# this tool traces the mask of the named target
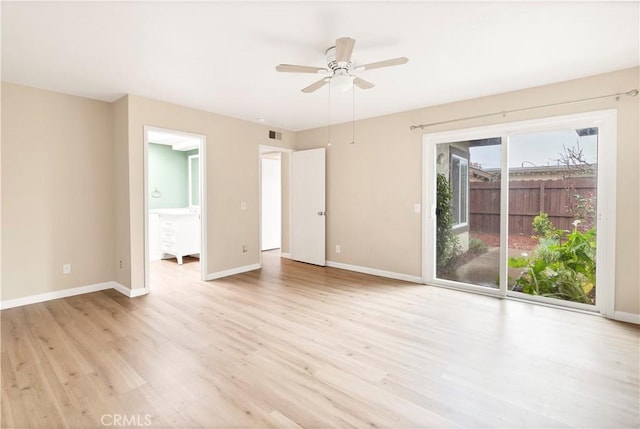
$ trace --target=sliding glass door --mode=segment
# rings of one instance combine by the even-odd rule
[[[588,308],[596,306],[596,274],[597,234],[596,216],[598,203],[598,127],[562,128],[551,131],[517,134],[509,137],[509,161],[508,165],[509,199],[508,215],[509,219],[509,295],[527,299],[541,298],[555,301],[559,304]]]
[[[607,111],[434,134],[424,135],[424,206],[429,208],[423,218],[423,275],[425,283],[470,290],[502,297],[506,296],[608,313],[612,311],[614,266],[615,200],[615,160],[615,113]],[[607,140],[607,150],[602,150]]]
[[[436,232],[434,244],[435,248],[435,278],[444,282],[460,283],[473,287],[500,289],[501,256],[503,252],[500,237],[502,221],[500,190],[501,181],[502,137],[491,137],[487,138],[438,144],[435,148],[435,193],[436,205],[435,214]]]

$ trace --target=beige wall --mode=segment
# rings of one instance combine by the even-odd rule
[[[2,207],[3,203],[2,194],[2,119],[2,86],[0,83],[0,302],[2,299],[2,262]]]
[[[131,289],[143,287],[144,280],[143,201],[143,130],[145,125],[203,134],[207,137],[208,233],[208,272],[212,273],[259,263],[259,185],[259,144],[291,148],[293,144],[293,133],[282,130],[283,141],[268,140],[268,126],[253,123],[134,96],[125,96],[112,104],[2,82],[2,203],[4,208],[2,222],[3,266],[9,268],[2,271],[2,300],[12,299],[114,280]],[[283,194],[283,222],[288,222],[288,196]],[[72,263],[72,274],[62,275],[62,263]],[[288,165],[284,160],[283,186],[288,186]],[[288,240],[288,224],[283,226],[283,239]],[[241,255],[241,245],[248,245],[248,255]],[[247,211],[240,210],[241,202],[247,202]]]
[[[356,122],[356,144],[351,145],[351,123],[332,126],[332,145],[327,152],[327,260],[417,276],[421,276],[421,215],[413,213],[413,204],[421,202],[422,158],[422,135],[426,133],[573,113],[614,108],[618,109],[617,186],[616,303],[616,311],[640,313],[640,295],[638,286],[640,253],[638,240],[628,238],[639,236],[639,185],[638,162],[640,97],[624,97],[617,101],[612,98],[491,117],[435,126],[422,131],[409,129],[410,125],[443,121],[488,113],[627,91],[639,87],[640,69],[634,68],[598,76],[411,111]],[[326,144],[326,127],[296,133],[296,149],[320,148]],[[334,253],[336,243],[341,245],[341,254]]]
[[[128,198],[130,222],[130,256],[128,265],[131,269],[129,285],[133,290],[144,286],[143,194],[143,171],[144,125],[206,135],[207,215],[207,272],[213,273],[259,263],[259,148],[260,144],[285,147],[293,147],[293,133],[282,130],[282,141],[268,139],[268,126],[183,107],[136,96],[128,96],[128,138],[129,194],[118,193],[118,198]],[[249,251],[245,256],[241,254],[242,245],[246,245]],[[117,259],[128,259],[126,254],[117,254]],[[242,202],[247,202],[247,209],[243,211],[240,207]]]
[[[113,146],[114,168],[114,222],[115,240],[114,253],[112,261],[115,271],[115,281],[124,286],[131,288],[131,259],[130,236],[129,185],[128,127],[129,121],[128,96],[124,96],[112,104],[113,124]]]
[[[2,82],[2,249],[2,300],[6,300],[109,281],[114,279],[113,261],[114,247],[113,192],[112,114],[111,104]],[[65,262],[72,264],[72,274],[62,275],[62,266]]]

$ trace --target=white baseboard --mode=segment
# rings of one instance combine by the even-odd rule
[[[129,297],[132,298],[133,298],[146,295],[149,294],[149,289],[147,288],[139,288],[131,290],[130,291]]]
[[[291,255],[288,253],[281,253],[281,258],[291,259]]]
[[[114,289],[117,291],[130,298],[141,296],[149,293],[149,290],[145,288],[140,288],[132,290],[114,281],[107,282],[72,288],[24,297],[15,299],[0,301],[0,310],[6,309],[53,300],[110,289]]]
[[[96,284],[66,289],[58,291],[50,292],[14,299],[0,301],[0,310],[1,310],[48,301],[78,295],[105,290],[114,288],[113,282],[105,282]]]
[[[629,312],[614,311],[612,318],[612,319],[629,323],[638,324],[640,324],[640,314],[628,313]]]
[[[129,289],[129,288],[118,283],[114,281],[115,282],[111,282],[113,286],[113,289],[130,298],[132,298],[145,295],[149,293],[149,289],[145,288]]]
[[[250,271],[256,270],[261,268],[261,263],[243,266],[231,269],[208,274],[205,280],[213,280],[225,277],[243,273]]]
[[[128,297],[130,296],[131,289],[118,283],[114,281],[113,284],[113,289],[114,289],[120,293]]]
[[[421,284],[423,283],[421,277],[381,270],[365,267],[352,265],[336,262],[330,261],[326,261],[326,266],[346,270],[362,273],[398,280]]]

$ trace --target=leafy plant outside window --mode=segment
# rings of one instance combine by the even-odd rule
[[[563,231],[552,228],[544,221],[545,217],[541,215],[537,217],[538,221],[538,230],[534,222],[534,230],[541,235],[538,237],[539,243],[531,257],[509,258],[509,266],[515,268],[526,268],[523,274],[516,280],[514,290],[530,294],[589,304],[595,304],[596,254],[596,229],[592,228],[582,233],[578,228],[580,221],[576,220],[572,231]]]
[[[437,205],[436,209],[437,223],[436,250],[436,256],[437,274],[440,275],[450,272],[455,265],[455,261],[461,250],[458,238],[453,232],[454,220],[452,210],[452,193],[451,188],[447,179],[443,174],[437,173]]]

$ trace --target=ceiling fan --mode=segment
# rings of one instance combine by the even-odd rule
[[[355,43],[354,39],[346,37],[336,39],[336,45],[327,49],[326,54],[327,67],[319,67],[298,65],[282,64],[275,67],[278,72],[304,73],[320,74],[325,76],[323,78],[302,89],[303,93],[311,93],[333,81],[345,90],[350,88],[354,85],[362,89],[369,89],[374,87],[374,84],[355,75],[367,70],[392,66],[404,64],[408,62],[408,58],[402,57],[375,62],[357,66],[354,66],[351,59]]]

